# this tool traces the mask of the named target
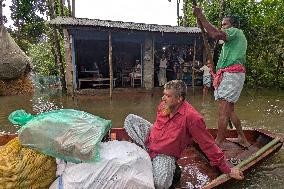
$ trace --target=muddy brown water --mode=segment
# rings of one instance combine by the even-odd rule
[[[53,109],[64,108],[70,108],[85,111],[97,115],[106,119],[111,119],[114,127],[122,127],[125,117],[131,113],[139,115],[153,123],[155,117],[156,107],[161,98],[162,92],[162,88],[157,88],[151,92],[139,91],[132,90],[115,92],[111,101],[107,94],[98,96],[78,96],[73,98],[61,95],[59,91],[47,89],[42,91],[37,91],[34,95],[28,96],[12,96],[8,97],[0,96],[0,133],[15,133],[18,128],[12,125],[7,119],[10,113],[19,109],[23,109],[30,113],[36,114]],[[251,90],[247,89],[242,92],[240,99],[236,105],[235,109],[241,120],[243,127],[254,128],[264,128],[276,132],[284,133],[284,91],[268,90]],[[234,189],[245,188],[251,189],[258,188],[284,188],[284,152],[283,147],[279,152],[262,163],[246,175],[246,180],[243,182],[235,182],[229,187]],[[196,88],[194,94],[191,88],[189,90],[188,101],[203,115],[207,126],[212,128],[217,127],[217,103],[215,102],[212,94],[204,98],[202,96],[202,92],[201,88]]]

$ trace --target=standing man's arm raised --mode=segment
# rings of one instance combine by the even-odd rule
[[[215,39],[220,39],[226,41],[227,37],[226,33],[224,31],[220,30],[213,25],[207,20],[205,16],[202,12],[202,9],[196,6],[193,6],[192,11],[193,11],[193,15],[199,19],[203,26],[206,30],[209,35],[210,36]]]

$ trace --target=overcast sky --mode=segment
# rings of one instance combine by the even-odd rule
[[[173,0],[170,2],[167,0],[75,0],[75,9],[76,17],[85,18],[92,18],[104,20],[108,20],[130,22],[145,23],[149,24],[172,25],[177,25],[177,0]],[[9,5],[11,4],[11,0],[6,0],[5,2],[6,6],[3,11],[5,16],[10,17]],[[182,0],[180,0],[180,9],[182,8]],[[180,14],[183,12],[180,10]],[[11,21],[8,25],[11,25]]]

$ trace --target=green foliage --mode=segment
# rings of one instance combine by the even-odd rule
[[[50,26],[46,25],[46,21],[50,19],[52,10],[50,5],[51,1],[41,0],[12,0],[12,5],[10,6],[11,14],[11,18],[14,23],[13,27],[8,29],[11,34],[21,49],[25,51],[32,59],[33,64],[35,72],[43,76],[59,75],[59,67],[56,58],[54,40],[55,42],[54,33]],[[63,16],[69,13],[67,7],[63,7],[63,15],[61,13],[61,9],[60,0],[54,0],[54,9],[55,16],[58,15]],[[60,50],[64,58],[64,45],[62,30],[61,32],[56,31],[59,36]],[[64,65],[64,59],[63,60],[63,67]]]
[[[46,4],[45,0],[12,0],[12,5],[10,6],[11,12],[11,19],[13,20],[14,24],[14,28],[11,33],[14,38],[20,47],[26,52],[29,45],[29,43],[34,44],[39,42],[46,28],[44,17],[44,15],[47,9],[46,8]]]
[[[34,70],[37,74],[45,76],[58,75],[58,70],[54,60],[51,47],[49,43],[45,42],[41,42],[37,44],[30,45],[28,49],[28,54],[32,59],[33,68]]]
[[[263,87],[284,88],[284,20],[283,14],[284,10],[284,1],[280,0],[264,0],[260,1],[252,0],[226,0],[224,8],[224,15],[234,15],[239,17],[241,24],[241,28],[244,32],[248,40],[247,63],[246,62],[247,73],[247,77],[246,81],[247,85],[258,87],[262,86]],[[213,25],[218,26],[221,21],[219,17],[220,11],[220,0],[200,0],[199,3],[208,19]],[[190,10],[187,16],[189,19],[188,21],[192,27],[196,22]],[[191,6],[190,1],[188,6]]]

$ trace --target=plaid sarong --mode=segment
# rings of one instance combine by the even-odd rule
[[[222,99],[226,100],[226,101],[234,103],[238,101],[240,95],[244,84],[245,78],[245,73],[238,73],[240,72],[233,73],[225,72],[224,71],[222,80],[221,82],[217,89],[214,92],[215,100]]]
[[[157,156],[152,159],[153,175],[155,187],[157,189],[163,189],[163,188],[167,189],[171,186],[174,174],[174,172],[176,168],[175,162],[175,158],[173,157],[162,154],[158,154]],[[147,150],[147,148],[144,142],[147,138],[150,131],[153,125],[148,121],[144,119],[143,118],[133,114],[129,114],[126,118],[124,123],[124,127],[129,136],[136,142],[141,145],[143,149]]]
[[[209,88],[211,87],[211,75],[203,75],[203,85],[204,85]]]

